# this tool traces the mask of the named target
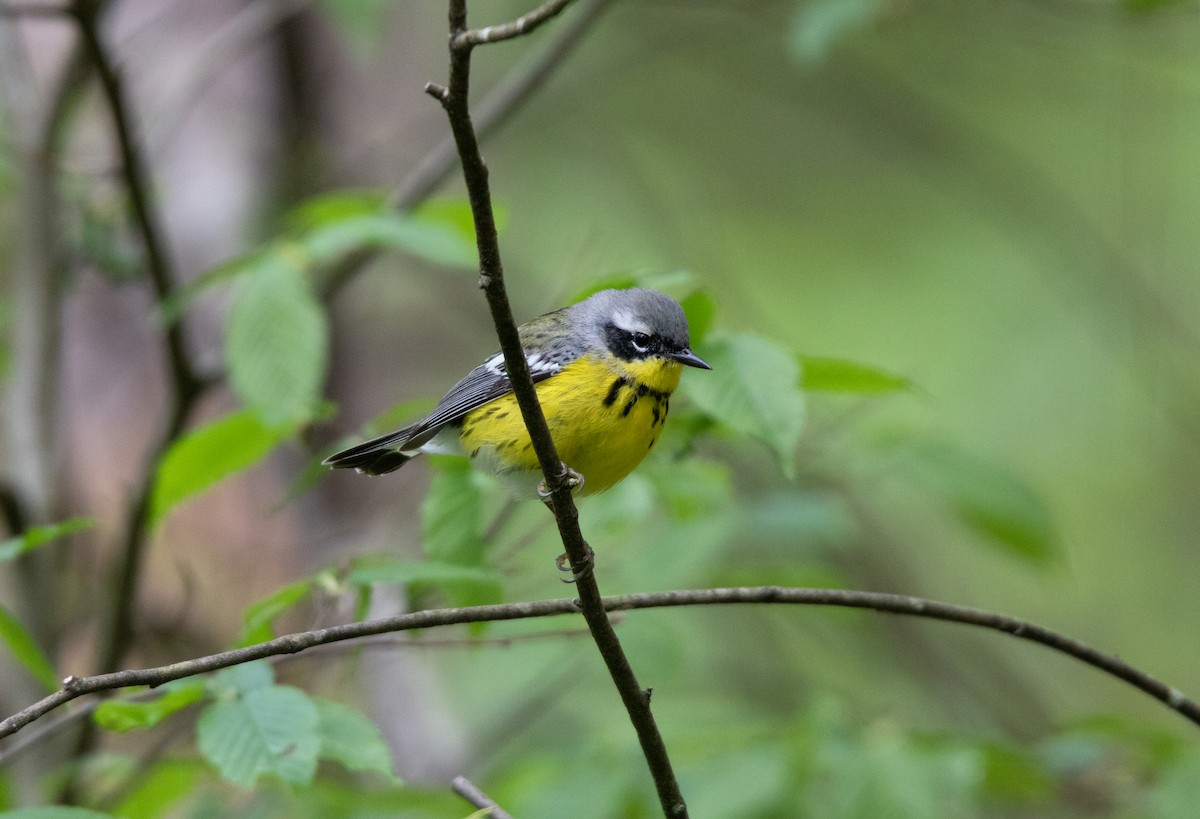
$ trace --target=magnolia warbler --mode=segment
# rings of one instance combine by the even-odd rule
[[[712,369],[706,362],[691,351],[686,317],[678,302],[652,289],[603,290],[576,304],[546,314],[517,328],[541,406],[561,460],[580,478],[581,495],[605,491],[629,474],[655,444],[663,427],[672,395],[684,366]],[[506,373],[502,355],[497,352],[452,387],[430,414],[416,423],[335,454],[323,462],[335,468],[353,468],[370,476],[393,472],[421,452],[466,454],[475,465],[506,480],[517,496],[528,496],[540,467]]]

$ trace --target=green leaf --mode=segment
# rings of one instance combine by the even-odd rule
[[[596,280],[573,296],[569,303],[577,303],[605,289],[618,289],[643,288],[657,290],[673,297],[682,303],[698,289],[697,276],[690,270],[680,269],[664,272],[653,273],[645,272],[636,273],[626,272],[615,273]],[[691,340],[696,344],[696,335]]]
[[[926,443],[913,447],[915,474],[950,505],[960,520],[987,540],[1021,557],[1037,562],[1043,562],[1056,555],[1059,539],[1052,513],[1040,496],[1015,474],[991,461],[964,452],[948,444]]]
[[[23,808],[2,813],[3,819],[118,819],[111,814],[98,812],[76,807],[50,806],[46,807]]]
[[[287,782],[306,786],[315,774],[321,740],[318,730],[318,709],[312,700],[299,689],[283,686],[269,686],[255,689],[235,699],[216,702],[204,711],[197,725],[199,750],[227,780],[244,787],[252,787],[262,774],[272,774]]]
[[[790,477],[795,473],[794,452],[803,427],[805,410],[803,395],[798,387],[799,373],[795,357],[781,346],[757,336],[738,334],[711,339],[699,353],[713,366],[712,372],[687,372],[680,386],[699,409],[717,422],[736,432],[757,438],[772,448],[784,475]]]
[[[430,460],[435,466],[436,472],[421,509],[422,534],[425,552],[430,560],[469,566],[479,566],[483,563],[484,545],[482,522],[483,491],[481,479],[464,458],[445,457]]]
[[[0,542],[0,563],[14,559],[20,555],[67,535],[94,527],[95,522],[92,518],[77,517],[60,523],[30,528],[20,535]]]
[[[793,23],[791,35],[791,52],[799,60],[810,65],[824,62],[838,43],[872,23],[880,13],[882,0],[812,0],[800,6]]]
[[[1045,763],[1034,754],[1022,748],[991,743],[980,743],[977,748],[982,752],[984,764],[984,788],[989,793],[1010,801],[1039,802],[1051,796],[1056,787],[1056,782]]]
[[[364,560],[348,574],[347,582],[353,585],[365,586],[375,583],[425,584],[440,585],[455,583],[496,584],[501,577],[495,571],[474,566],[432,561],[407,561],[388,557],[383,559]]]
[[[247,407],[255,409],[267,423],[304,422],[312,418],[318,405],[328,359],[328,332],[325,314],[310,288],[294,249],[282,248],[264,256],[260,265],[242,280],[227,325],[225,355],[232,388]]]
[[[429,201],[421,205],[412,212],[414,217],[421,221],[443,225],[456,231],[464,243],[474,248],[476,240],[474,225],[474,217],[469,201],[462,199],[439,199]],[[498,232],[503,233],[506,228],[508,220],[508,212],[504,206],[494,204],[494,217]]]
[[[349,189],[313,196],[290,209],[283,217],[284,230],[293,237],[355,217],[365,215],[372,215],[382,212],[387,205],[388,193],[381,189]]]
[[[292,424],[267,425],[250,411],[240,411],[197,428],[175,442],[159,463],[150,508],[150,524],[155,526],[177,504],[205,490],[230,475],[254,465],[292,433]]]
[[[1146,14],[1173,7],[1189,4],[1190,0],[1124,0],[1122,5],[1126,11],[1135,14]]]
[[[50,692],[59,689],[59,680],[51,662],[32,635],[8,610],[0,605],[0,638],[18,662],[27,670]]]
[[[203,781],[212,777],[207,765],[197,759],[160,758],[151,768],[128,783],[129,788],[121,802],[114,809],[115,813],[124,819],[158,819],[169,816],[195,816],[198,814],[179,811],[172,812],[170,808],[186,797],[198,792]]]
[[[358,710],[340,703],[321,699],[315,699],[318,715],[318,732],[320,736],[319,758],[333,761],[352,771],[371,771],[379,774],[391,781],[395,781],[391,753],[377,726]]]
[[[272,626],[277,617],[300,602],[310,597],[313,587],[310,578],[289,585],[250,605],[245,612],[243,629],[236,642],[236,646],[240,647],[267,641],[277,636]]]
[[[609,289],[623,290],[641,286],[638,277],[631,273],[616,273],[598,279],[573,295],[568,303],[574,304],[584,300],[598,292]]]
[[[366,435],[372,437],[403,426],[413,421],[413,419],[423,417],[435,408],[436,402],[428,397],[411,399],[396,404],[374,417],[366,426],[367,430]]]
[[[1195,816],[1196,804],[1200,803],[1200,752],[1190,749],[1161,775],[1156,788],[1150,793],[1150,819],[1170,819]]]
[[[311,231],[300,240],[314,262],[321,264],[332,264],[353,251],[376,248],[400,250],[444,267],[473,269],[478,266],[478,257],[474,243],[465,241],[460,232],[452,225],[410,214],[388,211],[381,211],[376,213],[353,216]]]
[[[833,392],[875,395],[910,390],[913,386],[910,380],[872,366],[842,359],[807,356],[800,356],[802,367],[802,383],[804,390],[812,392]]]
[[[217,285],[228,282],[253,271],[263,264],[264,257],[269,250],[260,249],[231,259],[210,268],[196,278],[173,290],[158,308],[158,320],[165,326],[169,326],[179,320],[199,297]]]
[[[712,295],[706,290],[700,289],[683,298],[680,303],[688,319],[690,342],[693,347],[698,346],[703,343],[712,325],[716,310],[716,304]]]
[[[112,732],[125,733],[136,728],[151,728],[178,711],[204,699],[208,687],[202,680],[188,680],[185,684],[169,687],[164,686],[161,695],[151,700],[121,699],[112,699],[102,702],[93,713],[93,720],[99,726]]]
[[[270,664],[262,659],[222,669],[210,680],[210,687],[218,696],[229,695],[243,695],[249,692],[274,685],[274,672]]]

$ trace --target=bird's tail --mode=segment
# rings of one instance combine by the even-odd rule
[[[375,476],[389,473],[398,469],[418,454],[416,449],[405,451],[401,448],[410,441],[418,425],[414,425],[364,442],[330,456],[322,464],[336,468],[353,468],[364,474]]]

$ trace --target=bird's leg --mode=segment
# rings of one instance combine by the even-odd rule
[[[557,569],[562,572],[571,572],[571,578],[560,578],[563,583],[574,583],[590,575],[594,568],[594,553],[590,546],[585,543],[586,554],[585,561],[578,567],[570,563],[568,555],[564,553],[558,556],[555,561]]]
[[[561,579],[566,583],[572,583],[591,574],[594,562],[594,554],[588,546],[587,558],[584,565],[578,567],[571,565],[567,554],[563,553],[556,558],[556,566],[560,571],[572,573],[572,577]],[[566,482],[572,492],[577,492],[583,487],[585,480],[583,475],[564,464]],[[553,512],[552,495],[544,479],[538,483],[536,491],[539,498]]]
[[[565,475],[568,487],[573,492],[577,492],[582,489],[585,479],[583,475],[564,464]],[[551,493],[544,479],[538,482],[536,490],[538,498],[549,506]]]

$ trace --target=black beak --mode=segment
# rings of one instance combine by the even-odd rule
[[[709,364],[686,348],[678,351],[668,353],[667,357],[684,365],[704,369],[711,370],[712,368]]]

